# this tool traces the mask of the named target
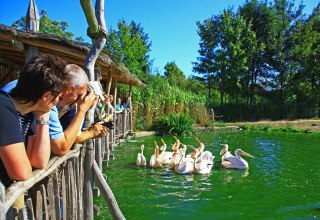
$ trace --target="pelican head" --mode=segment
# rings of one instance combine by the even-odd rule
[[[157,159],[159,155],[159,149],[158,145],[156,141],[154,141],[155,147],[155,155]]]
[[[235,153],[237,156],[243,155],[253,158],[255,157],[250,154],[241,150],[242,149],[237,149],[236,148]]]
[[[144,144],[142,144],[141,146],[141,150],[143,153],[144,148]]]
[[[222,155],[226,152],[228,151],[228,144],[219,144],[224,147],[222,149],[220,152],[220,155]]]

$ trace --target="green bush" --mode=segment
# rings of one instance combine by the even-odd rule
[[[163,134],[171,134],[178,135],[178,136],[186,134],[192,132],[193,122],[193,121],[187,114],[183,113],[171,113],[171,114],[157,118],[154,122],[153,129]]]

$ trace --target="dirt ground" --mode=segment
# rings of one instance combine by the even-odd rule
[[[234,123],[234,125],[236,125],[240,126],[245,124],[260,125],[267,125],[275,127],[284,127],[289,126],[293,128],[306,129],[308,129],[316,131],[320,131],[320,119],[307,119],[301,120],[303,119],[299,120],[295,120],[289,121],[291,120],[275,121],[264,121],[252,122]]]

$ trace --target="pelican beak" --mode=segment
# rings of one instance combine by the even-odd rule
[[[165,144],[165,143],[163,139],[161,139],[161,140],[163,144],[164,146]]]
[[[175,136],[173,136],[177,142],[178,138]]]
[[[196,152],[198,149],[190,145],[188,145],[186,146],[193,148]]]
[[[253,158],[255,158],[255,157],[248,153],[243,151],[242,154],[243,155]]]
[[[221,151],[220,150],[220,155],[223,155],[226,151],[226,147],[223,147]]]
[[[201,142],[197,137],[196,140],[200,145],[201,143]]]

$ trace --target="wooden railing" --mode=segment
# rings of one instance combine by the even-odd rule
[[[120,113],[115,113],[114,129],[110,131],[108,136],[104,138],[89,140],[94,142],[94,149],[88,149],[89,143],[77,144],[69,153],[62,157],[55,156],[51,158],[46,168],[42,170],[35,170],[29,179],[13,183],[6,191],[0,182],[0,220],[9,218],[12,211],[11,207],[20,195],[24,193],[25,201],[25,209],[20,210],[18,214],[18,219],[93,219],[93,216],[89,216],[83,211],[85,206],[89,205],[93,206],[92,195],[85,195],[84,191],[85,175],[90,175],[94,174],[91,183],[92,188],[94,181],[105,199],[110,212],[114,219],[125,219],[119,207],[113,194],[106,181],[106,177],[101,172],[103,163],[108,161],[113,154],[114,148],[131,133],[131,111],[127,110]],[[89,151],[93,151],[95,158],[92,169],[85,168],[85,156]]]

